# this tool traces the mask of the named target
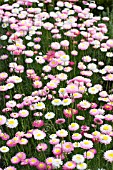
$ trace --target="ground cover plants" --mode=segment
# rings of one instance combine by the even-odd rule
[[[64,1],[40,0],[18,0],[16,1],[4,1],[0,7],[0,97],[0,170],[51,170],[55,169],[64,170],[113,170],[113,105],[113,38],[111,25],[112,21],[112,15],[107,17],[103,7],[98,5],[94,2],[73,0]]]

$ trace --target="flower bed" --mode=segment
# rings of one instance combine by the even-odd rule
[[[50,170],[54,169],[65,170],[113,170],[113,149],[112,145],[113,133],[113,68],[113,39],[109,37],[109,31],[107,25],[111,24],[108,16],[102,16],[103,7],[91,2],[74,0],[66,1],[54,1],[48,0],[44,1],[32,0],[18,0],[10,5],[7,1],[0,6],[0,19],[1,23],[0,42],[0,128],[0,163],[1,169],[8,170],[36,170]],[[99,17],[94,14],[98,9]]]

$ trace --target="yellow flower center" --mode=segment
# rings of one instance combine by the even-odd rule
[[[112,158],[113,158],[113,153],[109,153],[108,156]]]
[[[108,126],[104,126],[103,129],[105,130],[109,130],[109,127]]]
[[[66,144],[66,148],[70,148],[72,147],[68,144],[67,146]]]
[[[38,103],[37,106],[40,106],[38,107],[42,106],[42,103]]]
[[[0,118],[0,121],[2,121],[2,118]]]
[[[108,140],[108,136],[103,136],[103,140]]]
[[[8,123],[12,125],[14,124],[14,120],[10,120]]]
[[[39,167],[42,168],[45,166],[43,164],[39,164]]]
[[[71,162],[70,162],[66,165],[71,166],[74,164]]]
[[[85,141],[84,144],[88,145],[90,143],[87,141]]]

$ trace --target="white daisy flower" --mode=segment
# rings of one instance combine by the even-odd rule
[[[45,118],[49,120],[55,117],[55,114],[52,112],[48,112],[45,116]]]
[[[85,163],[80,163],[82,164],[77,164],[77,169],[80,170],[85,170],[87,168],[87,164]]]
[[[45,138],[46,137],[46,133],[40,130],[34,130],[33,133],[35,139],[37,140],[41,140]]]
[[[96,94],[100,91],[98,89],[94,87],[90,87],[88,90],[89,93],[92,94]]]
[[[62,103],[60,99],[55,99],[52,101],[52,105],[57,106],[61,105]]]
[[[0,152],[5,153],[9,151],[9,148],[7,146],[3,146],[0,148]]]
[[[80,146],[80,142],[74,142],[73,144],[74,148],[79,148]]]
[[[88,101],[84,100],[79,103],[82,108],[89,108],[91,105]]]
[[[52,139],[56,139],[57,135],[55,134],[51,134],[49,137]]]
[[[62,71],[63,70],[63,66],[62,65],[58,65],[56,68],[58,69],[56,70]]]
[[[63,166],[63,161],[60,159],[54,159],[52,163],[53,168],[57,169],[58,167],[59,169],[62,164]]]
[[[45,104],[43,102],[40,102],[36,103],[36,109],[39,109],[40,110],[45,108]]]
[[[68,61],[69,61],[69,55],[62,55],[60,58],[61,60],[65,62]]]
[[[1,36],[0,37],[1,40],[6,40],[7,38],[7,36],[5,35],[3,35]]]
[[[10,118],[12,119],[7,119],[6,124],[7,127],[12,128],[16,128],[18,125],[18,120],[16,119],[14,119]]]
[[[85,159],[83,155],[79,154],[77,154],[72,157],[72,161],[76,162],[78,164],[83,163]]]
[[[93,63],[89,63],[87,66],[89,70],[93,71],[97,69],[97,65]]]
[[[65,98],[67,99],[63,99],[62,104],[64,106],[70,105],[72,101],[70,98]]]
[[[107,52],[106,55],[108,57],[113,57],[113,52]]]

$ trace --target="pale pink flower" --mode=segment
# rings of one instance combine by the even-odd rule
[[[72,161],[67,161],[63,166],[63,170],[68,170],[77,168],[76,167],[76,163]]]
[[[5,170],[18,170],[13,166],[9,166],[4,169]]]
[[[106,150],[108,151],[104,152],[104,159],[111,163],[113,162],[113,150]]]
[[[62,138],[67,136],[68,134],[68,133],[65,129],[61,129],[61,130],[56,131],[56,135],[59,137],[63,137]]]
[[[19,152],[14,156],[18,156],[16,157],[20,158],[21,161],[25,159],[26,159],[26,154],[23,152]]]
[[[58,61],[54,59],[52,59],[49,64],[52,68],[53,68],[57,67],[58,63]]]
[[[83,136],[79,133],[75,133],[72,135],[72,139],[77,141],[81,139],[82,137]]]
[[[84,149],[91,149],[93,146],[93,142],[90,140],[84,140],[80,142],[80,147]]]
[[[78,86],[72,83],[68,85],[67,84],[66,91],[68,93],[74,93],[78,91]]]
[[[28,142],[29,141],[25,138],[21,138],[18,143],[21,145],[26,145]]]
[[[88,151],[84,153],[84,158],[88,159],[89,160],[94,158],[94,153],[90,151]]]
[[[82,42],[78,45],[78,49],[83,50],[84,50],[88,49],[89,45],[89,43],[87,42]]]
[[[20,110],[19,112],[19,116],[25,118],[23,117],[27,117],[29,114],[28,110]]]
[[[71,131],[75,131],[79,129],[79,124],[75,123],[71,123],[68,127],[69,130]]]
[[[54,138],[52,139],[50,139],[49,143],[53,145],[55,145],[59,144],[60,140],[61,139]]]
[[[74,147],[72,143],[70,142],[66,142],[62,144],[62,148],[63,152],[70,153],[74,150]]]
[[[33,82],[33,87],[36,88],[41,88],[42,86],[42,82],[38,80],[37,80]]]
[[[57,42],[52,42],[51,44],[51,48],[55,50],[59,50],[60,48],[60,44]]]
[[[107,40],[106,44],[108,45],[106,46],[110,46],[108,47],[113,48],[113,39],[109,39],[110,40]]]
[[[0,126],[5,124],[6,122],[6,117],[4,115],[0,115]]]

